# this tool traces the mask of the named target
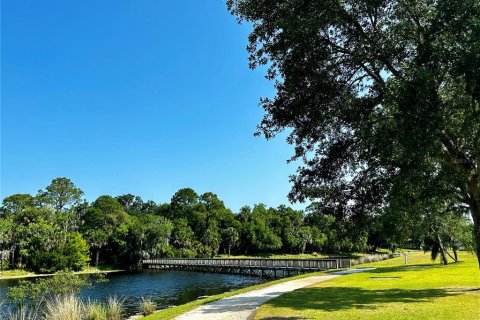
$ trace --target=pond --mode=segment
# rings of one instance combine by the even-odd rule
[[[224,292],[256,284],[265,281],[258,277],[252,277],[240,275],[211,273],[192,272],[184,271],[150,271],[146,270],[139,273],[114,273],[107,275],[108,282],[97,284],[93,287],[83,289],[80,294],[81,298],[85,300],[89,298],[92,300],[104,301],[110,296],[115,296],[125,299],[124,305],[127,317],[133,315],[139,312],[139,306],[142,297],[149,298],[153,300],[157,305],[160,310],[169,306],[183,304],[197,299],[202,296],[218,294]],[[15,280],[0,280],[0,301],[4,300],[8,288],[13,286],[19,281]]]

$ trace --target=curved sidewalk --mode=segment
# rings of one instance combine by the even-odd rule
[[[178,320],[247,320],[259,306],[263,304],[269,300],[279,296],[284,293],[289,292],[308,286],[321,282],[336,278],[342,275],[370,270],[374,268],[357,269],[342,271],[321,276],[313,276],[305,278],[293,280],[269,286],[264,288],[251,291],[216,301],[199,307],[175,318]]]

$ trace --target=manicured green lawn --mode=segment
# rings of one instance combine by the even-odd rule
[[[305,254],[272,254],[250,255],[232,255],[230,256],[222,254],[219,255],[215,258],[234,259],[260,258],[279,259],[313,259],[328,258],[331,256],[317,253],[315,254],[307,253]],[[343,256],[351,258],[357,258],[364,255],[360,253],[356,254],[339,254],[334,256],[336,257]]]
[[[274,299],[260,307],[256,314],[255,319],[356,319],[433,319],[437,320],[470,319],[480,319],[480,274],[476,257],[467,253],[460,253],[461,262],[445,266],[432,263],[428,254],[416,254],[409,256],[409,266],[404,266],[404,257],[363,265],[358,267],[374,266],[378,269],[368,272],[343,276],[336,279],[291,292]]]

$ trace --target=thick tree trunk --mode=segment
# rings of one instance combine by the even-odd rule
[[[476,249],[476,253],[478,261],[479,267],[480,269],[480,163],[477,163],[477,174],[473,176],[470,180],[467,185],[467,191],[465,196],[470,209],[471,216],[474,223],[474,233]]]
[[[473,199],[469,202],[472,218],[474,222],[474,230],[476,246],[476,253],[479,265],[479,269],[480,267],[480,195],[477,195],[477,200]]]

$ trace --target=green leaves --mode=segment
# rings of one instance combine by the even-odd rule
[[[57,212],[61,212],[63,210],[68,210],[71,206],[79,204],[83,195],[83,191],[75,186],[71,180],[67,178],[61,177],[53,180],[49,186],[47,186],[45,191],[39,190],[38,194],[36,198],[46,205],[51,205]]]
[[[83,287],[86,287],[90,285],[86,280],[86,278],[82,278],[69,272],[61,272],[51,277],[45,278],[41,278],[36,281],[20,281],[18,285],[12,288],[8,291],[7,296],[15,305],[35,304],[42,304],[56,296],[64,296],[76,293]]]
[[[257,130],[268,139],[285,130],[289,132],[287,141],[296,147],[293,158],[304,162],[292,179],[291,201],[313,200],[321,202],[327,212],[334,212],[339,218],[357,216],[356,220],[363,221],[390,206],[400,207],[399,200],[405,205],[418,206],[431,189],[436,188],[444,196],[436,195],[437,200],[452,203],[450,195],[456,196],[454,204],[468,206],[476,228],[478,253],[480,258],[480,114],[479,75],[480,3],[475,0],[458,2],[445,0],[433,2],[421,0],[409,1],[272,1],[232,0],[227,3],[228,10],[240,20],[251,22],[253,28],[249,38],[250,66],[268,65],[267,78],[275,82],[276,94],[274,98],[260,99],[265,115]]]

